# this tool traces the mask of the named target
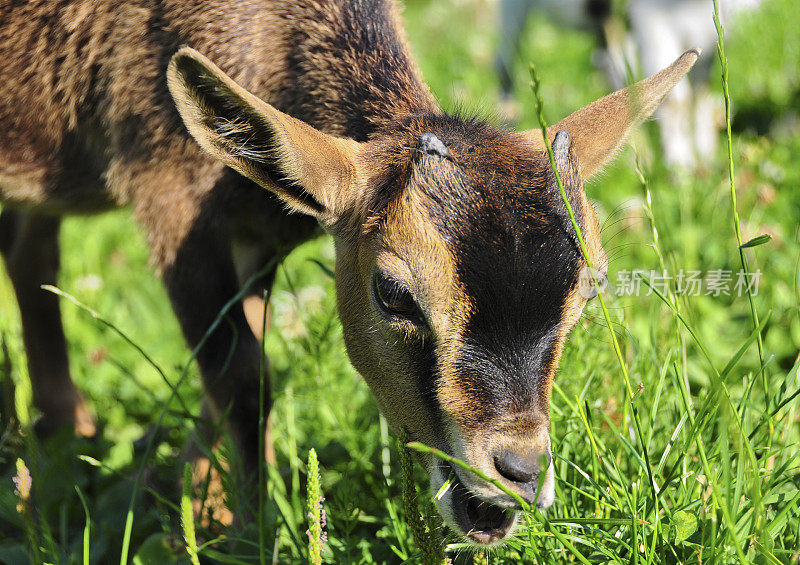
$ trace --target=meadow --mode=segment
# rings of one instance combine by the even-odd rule
[[[528,513],[518,534],[506,546],[476,555],[428,516],[431,496],[423,470],[412,467],[345,354],[332,283],[333,247],[323,236],[298,249],[281,264],[272,297],[272,323],[265,344],[271,362],[277,465],[267,470],[260,507],[245,509],[254,519],[225,526],[210,518],[186,521],[190,494],[181,491],[182,447],[196,425],[202,401],[200,379],[160,282],[148,265],[148,249],[128,210],[65,220],[62,231],[62,268],[59,286],[98,315],[65,299],[61,301],[74,377],[94,408],[101,432],[96,440],[75,439],[70,432],[40,440],[29,429],[35,419],[16,304],[8,278],[0,275],[0,563],[338,563],[442,563],[442,549],[453,563],[800,563],[800,91],[800,13],[794,0],[766,0],[760,11],[735,22],[726,36],[732,120],[733,190],[726,135],[721,133],[717,155],[694,174],[674,174],[661,161],[654,123],[646,124],[614,163],[585,187],[599,213],[611,284],[599,300],[591,301],[565,348],[551,402],[552,438],[556,475],[556,502],[547,513]],[[484,0],[406,0],[403,18],[424,76],[445,109],[468,108],[491,117],[497,104],[495,2]],[[515,70],[516,97],[522,108],[519,128],[539,127],[526,61],[535,62],[547,121],[552,122],[610,91],[601,73],[590,64],[595,39],[585,32],[560,29],[536,16],[526,30],[522,57]],[[692,271],[730,277],[728,291],[681,292],[681,276]],[[309,541],[308,499],[314,502],[321,487],[325,516],[321,549]],[[12,479],[19,458],[31,470],[32,497],[21,504]],[[221,471],[231,508],[241,511],[251,500],[228,471]],[[761,273],[749,297],[736,291],[737,277],[745,262],[749,273]],[[712,89],[723,103],[719,60],[712,69]],[[638,289],[622,283],[634,270],[642,272]],[[319,484],[309,458],[312,448],[319,462]]]

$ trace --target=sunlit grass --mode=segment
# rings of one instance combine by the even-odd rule
[[[659,160],[649,126],[637,140],[637,160],[629,149],[586,189],[599,211],[612,282],[619,271],[739,270],[744,256],[749,269],[764,273],[752,309],[746,296],[682,296],[674,286],[643,285],[638,297],[606,293],[607,312],[592,304],[568,341],[554,390],[551,411],[557,502],[545,515],[533,515],[506,547],[475,558],[479,563],[696,563],[797,563],[800,544],[800,383],[798,353],[800,346],[800,132],[797,127],[800,57],[800,16],[790,0],[768,0],[762,15],[750,17],[726,35],[732,117],[731,142],[700,175],[676,180]],[[31,559],[61,563],[115,563],[124,552],[131,563],[177,563],[188,560],[186,530],[181,527],[181,448],[199,420],[201,396],[199,378],[163,290],[147,263],[147,249],[127,210],[99,217],[67,219],[62,233],[63,267],[59,287],[98,313],[98,320],[66,301],[62,301],[73,374],[97,411],[103,438],[93,443],[64,435],[37,443],[33,437],[0,436],[0,482],[0,562],[25,563]],[[331,278],[312,258],[333,269],[331,242],[322,238],[300,247],[280,268],[272,297],[273,321],[265,346],[271,362],[277,465],[266,467],[257,502],[225,469],[236,469],[224,442],[217,462],[231,507],[258,518],[224,527],[213,520],[193,522],[200,563],[300,563],[309,561],[308,454],[315,449],[327,521],[323,563],[431,563],[431,539],[439,539],[456,563],[472,562],[471,550],[433,525],[432,533],[407,515],[410,490],[400,471],[404,454],[388,436],[367,387],[349,365],[344,351]],[[428,82],[446,108],[461,103],[490,108],[494,102],[492,5],[476,0],[463,2],[408,0],[405,12],[410,40]],[[607,92],[601,74],[591,67],[592,38],[580,32],[560,30],[534,17],[517,72],[517,96],[524,103],[521,128],[537,127],[534,99],[528,90],[527,61],[536,62],[549,123]],[[30,394],[16,306],[7,278],[0,276],[0,379],[15,384],[18,419],[28,425]],[[31,468],[33,515],[19,514],[11,480],[18,456]],[[416,509],[422,517],[430,506],[426,477],[414,467],[404,477],[416,481]],[[767,232],[773,239],[763,245],[739,251],[739,245]],[[129,551],[123,552],[126,519],[130,522]],[[619,355],[613,350],[609,325],[618,341]],[[735,163],[732,188],[729,157]]]

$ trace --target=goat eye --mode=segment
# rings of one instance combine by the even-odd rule
[[[422,321],[422,314],[411,293],[397,282],[378,274],[373,277],[373,289],[378,302],[385,310],[391,314],[404,317],[418,323]]]

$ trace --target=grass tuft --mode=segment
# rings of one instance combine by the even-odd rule
[[[324,546],[327,542],[327,535],[324,531],[327,522],[325,510],[323,506],[324,499],[321,488],[319,466],[316,452],[313,448],[309,451],[307,469],[307,512],[309,526],[306,533],[309,541],[308,547],[309,555],[309,560],[312,565],[321,565]]]
[[[183,487],[180,505],[181,524],[186,551],[189,555],[192,565],[199,565],[198,548],[196,537],[194,517],[192,501],[194,495],[191,465],[187,462],[184,466],[183,475]]]
[[[430,502],[425,495],[420,495],[414,480],[414,465],[408,448],[415,444],[408,444],[408,436],[404,429],[398,437],[398,444],[401,479],[402,498],[406,519],[415,544],[420,553],[422,563],[426,565],[441,565],[446,563],[444,552],[444,544],[439,532],[441,524],[435,519],[430,511]],[[421,511],[419,502],[420,496],[428,502],[425,514]]]

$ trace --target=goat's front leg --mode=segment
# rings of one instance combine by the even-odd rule
[[[246,473],[253,475],[258,467],[260,430],[259,425],[259,387],[261,364],[261,344],[254,336],[245,316],[241,301],[236,302],[224,314],[214,329],[210,330],[226,305],[240,290],[232,257],[229,238],[225,229],[215,222],[205,222],[201,217],[186,231],[175,251],[162,255],[168,259],[162,263],[163,277],[174,309],[189,345],[193,349],[202,343],[197,358],[212,411],[217,419],[222,413],[227,415],[227,427],[238,449]],[[263,411],[265,416],[269,413],[270,405],[269,380],[265,383]]]
[[[264,299],[265,294],[263,290],[260,292],[252,292],[245,296],[242,303],[246,319],[254,335],[259,343],[263,343],[265,336],[265,331],[269,328],[271,321],[271,310],[268,303]],[[266,416],[265,432],[264,454],[267,462],[274,465],[276,462],[272,433],[273,423],[272,413],[271,412]],[[265,358],[265,363],[264,370],[268,371],[267,359]],[[271,276],[269,284],[273,284]]]
[[[40,288],[44,284],[56,285],[60,261],[58,240],[60,217],[39,215],[29,211],[4,209],[0,217],[0,250],[6,261],[7,270],[18,300],[34,403],[43,415],[36,428],[45,433],[51,432],[61,427],[72,426],[78,435],[89,437],[96,435],[95,424],[82,396],[70,378],[66,345],[57,296]]]

